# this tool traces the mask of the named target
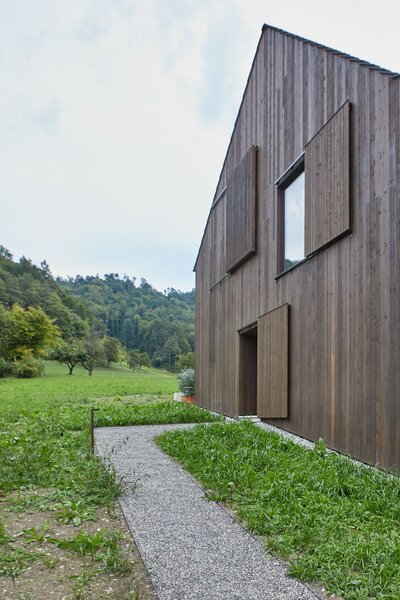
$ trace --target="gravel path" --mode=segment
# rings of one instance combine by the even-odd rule
[[[110,459],[120,475],[124,475],[129,482],[139,482],[134,490],[125,494],[121,501],[121,506],[131,531],[154,585],[160,600],[316,600],[317,596],[301,583],[287,577],[283,567],[278,561],[267,556],[261,543],[248,533],[223,509],[218,504],[205,500],[202,487],[174,461],[161,452],[152,440],[160,432],[191,425],[162,425],[106,428],[96,429],[96,444],[99,454]]]

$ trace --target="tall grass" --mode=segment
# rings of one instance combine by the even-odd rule
[[[303,580],[323,582],[329,591],[350,600],[364,600],[371,599],[400,600],[400,479],[355,463],[345,457],[326,452],[323,443],[317,444],[314,450],[308,450],[271,432],[265,432],[249,422],[228,424],[216,424],[184,431],[169,432],[157,438],[160,447],[183,463],[190,472],[199,479],[207,489],[209,498],[228,503],[236,508],[239,516],[251,531],[265,537],[268,548],[289,561],[291,574]]]
[[[0,488],[7,491],[28,486],[52,487],[62,491],[68,499],[79,498],[80,503],[102,505],[110,501],[120,493],[120,488],[111,470],[105,469],[103,463],[90,453],[89,430],[90,407],[95,406],[101,409],[96,415],[96,425],[124,425],[153,423],[198,422],[215,419],[197,407],[166,400],[176,388],[176,375],[153,369],[144,369],[133,373],[124,368],[96,370],[91,378],[81,370],[69,376],[66,369],[59,365],[51,364],[46,367],[47,374],[43,377],[31,380],[9,379],[0,380]]]
[[[5,496],[3,505],[11,512],[40,511],[48,512],[62,523],[78,527],[86,521],[96,520],[98,507],[112,506],[116,498],[122,493],[124,482],[119,479],[113,469],[91,453],[89,429],[90,409],[94,406],[100,409],[96,416],[96,425],[128,425],[132,424],[204,421],[215,417],[198,408],[167,400],[176,388],[176,376],[164,371],[145,369],[132,373],[125,368],[97,369],[90,378],[84,370],[76,369],[70,377],[65,367],[50,362],[43,377],[31,380],[11,379],[0,380],[0,495]],[[77,535],[51,539],[44,529],[33,527],[23,531],[23,543],[15,544],[15,537],[9,535],[0,521],[0,575],[17,577],[40,560],[46,567],[50,565],[47,554],[31,550],[29,542],[55,543],[60,549],[75,550],[83,556],[89,555],[97,565],[91,571],[84,563],[82,575],[70,574],[69,578],[75,579],[74,597],[81,597],[94,575],[105,572],[115,577],[125,575],[132,567],[121,550],[121,535],[115,531],[99,530],[91,536],[79,529]]]

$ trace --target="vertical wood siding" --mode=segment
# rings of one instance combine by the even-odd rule
[[[349,161],[350,157],[349,125],[350,103],[346,102],[330,119],[305,147],[305,255],[309,256],[350,229]]]
[[[239,415],[239,389],[240,330],[257,322],[259,317],[285,304],[290,304],[289,353],[289,417],[272,420],[276,425],[309,439],[324,438],[330,447],[349,453],[362,460],[390,468],[400,468],[400,411],[398,405],[400,377],[400,79],[356,61],[268,27],[261,38],[218,184],[218,196],[251,145],[257,146],[257,253],[226,277],[225,237],[229,200],[226,194],[211,212],[196,265],[196,361],[197,399],[201,405],[234,416]],[[351,106],[349,145],[349,184],[351,233],[338,239],[276,280],[277,250],[277,202],[274,183],[304,150],[307,144],[349,99]]]
[[[226,272],[231,272],[241,264],[256,251],[256,155],[256,147],[252,145],[228,179],[227,190],[226,239]]]
[[[288,414],[288,344],[289,316],[288,305],[286,304],[258,318],[258,378],[257,401],[257,415],[261,418],[286,418]]]

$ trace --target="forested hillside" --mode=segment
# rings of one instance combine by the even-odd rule
[[[81,338],[90,326],[91,317],[89,307],[78,298],[67,293],[54,281],[47,263],[43,261],[39,267],[23,256],[16,263],[8,250],[0,245],[0,306],[11,308],[15,303],[26,309],[31,306],[42,308],[45,312],[60,328],[63,339]]]
[[[0,309],[10,309],[14,304],[26,309],[33,307],[42,309],[59,328],[63,339],[68,342],[81,339],[91,331],[118,339],[127,350],[136,349],[149,355],[153,366],[174,368],[178,356],[194,350],[194,291],[184,293],[173,289],[168,289],[163,293],[156,290],[143,278],[137,286],[136,279],[125,276],[121,279],[117,273],[106,274],[104,277],[92,276],[62,279],[53,277],[46,261],[37,266],[24,256],[16,262],[7,249],[0,245]]]
[[[121,278],[114,272],[103,277],[95,276],[69,278],[65,280],[58,278],[57,282],[63,291],[84,302],[89,309],[96,329],[105,334],[119,339],[128,350],[135,349],[148,353],[153,365],[171,367],[175,364],[177,356],[194,350],[194,306],[195,300],[194,291],[184,293],[170,288],[163,293],[156,290],[143,278],[136,287],[136,279],[125,276]]]

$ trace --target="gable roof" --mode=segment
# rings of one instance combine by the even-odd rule
[[[389,70],[364,60],[308,39],[268,24],[263,24],[260,36],[242,97],[234,124],[222,167],[220,176],[216,188],[200,244],[193,270],[195,272],[200,252],[203,244],[205,234],[212,211],[226,190],[226,188],[218,193],[219,186],[222,174],[232,141],[233,136],[239,117],[244,99],[249,83],[256,57],[258,53],[259,47],[265,31],[275,32],[299,41],[303,43],[325,51],[350,61],[355,62],[372,70],[375,70],[384,75],[388,75],[391,79],[400,77],[400,73]]]

